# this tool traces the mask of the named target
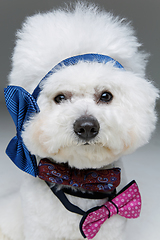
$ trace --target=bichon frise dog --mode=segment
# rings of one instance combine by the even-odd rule
[[[135,37],[132,27],[124,20],[100,10],[96,6],[84,3],[76,3],[73,9],[62,9],[40,14],[27,18],[21,30],[17,32],[17,40],[13,55],[12,70],[9,77],[10,84],[5,90],[6,103],[17,128],[17,135],[12,139],[7,148],[7,153],[14,163],[25,172],[20,191],[16,194],[5,199],[0,205],[0,240],[79,240],[85,238],[99,240],[118,240],[123,239],[124,228],[127,218],[135,218],[140,215],[141,199],[136,181],[132,181],[128,185],[121,170],[120,157],[133,152],[139,147],[147,143],[155,127],[156,117],[154,109],[155,101],[158,96],[158,90],[145,77],[145,71],[147,54],[139,50],[140,44]]]

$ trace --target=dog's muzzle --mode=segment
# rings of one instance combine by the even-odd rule
[[[99,121],[98,123],[97,119],[92,116],[82,116],[76,120],[74,124],[74,131],[79,138],[86,141],[87,142],[96,137],[99,132],[100,127],[99,125]]]

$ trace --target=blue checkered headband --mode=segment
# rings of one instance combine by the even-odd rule
[[[124,69],[122,65],[109,56],[97,54],[83,54],[85,55],[80,55],[65,59],[59,63],[48,72],[40,82],[35,89],[32,94],[32,95],[24,89],[18,86],[9,86],[6,88],[4,90],[6,105],[11,116],[16,126],[17,134],[10,142],[6,150],[7,154],[17,167],[26,172],[36,177],[38,174],[38,170],[37,166],[36,157],[29,152],[25,145],[21,136],[21,132],[25,129],[23,129],[24,122],[28,121],[32,115],[39,112],[40,110],[37,103],[37,99],[42,89],[41,88],[42,82],[46,81],[48,77],[56,72],[64,66],[69,66],[77,64],[81,61],[88,62],[96,62],[105,64],[108,62],[112,62],[114,67]]]

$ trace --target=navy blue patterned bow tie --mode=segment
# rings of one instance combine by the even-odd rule
[[[114,67],[122,69],[124,68],[121,64],[110,57],[105,55],[95,54],[83,54],[85,55],[80,55],[65,59],[50,70],[40,82],[34,90],[32,95],[22,88],[18,86],[9,86],[4,90],[6,103],[8,109],[11,115],[16,126],[17,134],[10,142],[6,150],[7,154],[16,165],[18,167],[22,170],[34,176],[38,176],[38,169],[36,161],[36,157],[29,152],[25,145],[21,136],[21,132],[23,131],[23,124],[34,114],[39,112],[40,110],[36,101],[42,89],[41,90],[42,81],[45,81],[49,76],[53,74],[64,66],[76,65],[79,61],[90,62],[96,62],[104,64],[108,62],[112,62]]]

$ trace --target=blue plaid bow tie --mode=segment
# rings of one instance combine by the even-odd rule
[[[39,112],[39,108],[34,98],[27,91],[20,87],[16,86],[8,86],[4,91],[6,102],[7,107],[12,118],[16,126],[17,134],[10,142],[6,150],[6,153],[17,166],[18,167],[24,171],[34,176],[37,176],[38,170],[37,172],[37,167],[36,160],[35,156],[30,153],[24,144],[21,135],[21,131],[23,131],[23,123],[27,121],[32,114],[35,113]]]
[[[36,157],[29,152],[22,140],[21,133],[24,129],[23,130],[23,125],[34,113],[38,113],[40,110],[38,106],[36,101],[41,91],[41,83],[46,80],[49,76],[53,74],[64,66],[76,65],[79,61],[90,62],[96,62],[105,64],[108,62],[112,62],[114,67],[123,69],[123,66],[118,62],[108,56],[99,54],[83,54],[85,55],[80,55],[68,58],[59,63],[49,71],[36,87],[32,95],[22,88],[18,86],[9,86],[4,90],[6,102],[7,107],[11,115],[16,126],[17,134],[10,142],[6,150],[7,154],[16,165],[18,167],[22,170],[34,176],[38,176],[38,169],[36,161]]]

